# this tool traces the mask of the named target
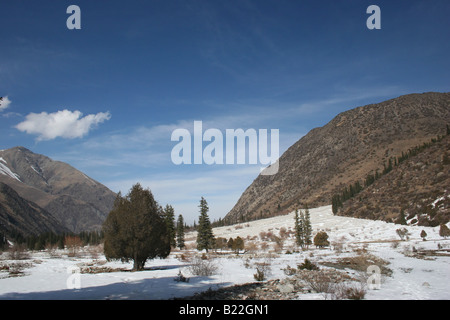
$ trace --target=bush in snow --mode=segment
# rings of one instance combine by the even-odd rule
[[[192,261],[192,263],[189,269],[192,274],[198,276],[210,276],[216,274],[218,270],[218,266],[216,265],[214,261],[208,259],[204,259],[200,257],[195,257]]]
[[[410,233],[409,232],[406,228],[400,228],[396,230],[396,232],[401,239],[402,240],[409,240]]]
[[[319,266],[318,268],[317,265],[311,262],[310,260],[305,258],[304,262],[303,263],[298,265],[298,270],[319,270]]]
[[[441,224],[440,227],[439,234],[440,236],[445,238],[449,236],[450,236],[450,230],[445,224]]]
[[[330,244],[328,240],[328,234],[324,231],[319,231],[314,238],[314,245],[317,247],[321,248],[327,246],[331,245]]]
[[[420,234],[421,238],[422,236],[423,241],[426,241],[427,233],[426,234],[425,230],[422,230]]]

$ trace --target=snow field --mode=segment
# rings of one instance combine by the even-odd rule
[[[313,237],[318,230],[326,230],[332,244],[331,248],[317,249],[312,246],[306,251],[302,251],[295,247],[293,235],[286,239],[281,252],[273,253],[271,248],[250,253],[242,254],[210,254],[217,270],[213,276],[197,276],[190,274],[191,257],[202,255],[194,249],[195,232],[186,234],[188,250],[174,250],[168,258],[151,260],[146,263],[146,270],[139,272],[120,271],[96,273],[72,273],[70,272],[89,265],[100,268],[105,267],[131,270],[132,264],[118,261],[106,262],[102,254],[94,259],[90,257],[67,257],[63,251],[58,258],[45,252],[32,252],[30,260],[8,261],[6,252],[0,258],[0,266],[22,262],[32,265],[24,268],[22,276],[12,277],[5,271],[0,271],[0,299],[160,299],[164,300],[178,297],[189,296],[197,292],[243,283],[254,282],[255,267],[257,262],[267,262],[270,266],[269,279],[280,279],[287,276],[283,270],[288,266],[295,268],[307,258],[321,266],[320,262],[335,261],[340,258],[355,255],[357,249],[363,248],[369,253],[389,262],[388,268],[392,270],[392,276],[383,276],[379,290],[367,290],[365,299],[381,300],[404,299],[450,299],[450,256],[433,256],[420,259],[411,255],[414,250],[437,250],[438,244],[443,248],[450,248],[450,241],[438,236],[439,228],[405,226],[411,233],[409,241],[401,241],[395,231],[402,226],[383,222],[336,216],[332,214],[330,206],[310,209]],[[259,246],[263,243],[259,236],[262,231],[271,232],[278,236],[280,229],[294,230],[294,213],[287,215],[230,226],[213,229],[215,237],[234,238],[238,236]],[[324,299],[323,295],[315,293],[297,295],[299,299]],[[174,281],[180,271],[184,276],[189,277],[189,282],[180,282]],[[421,229],[428,233],[427,241],[423,241],[420,237]],[[342,244],[340,250],[335,250],[336,243]],[[287,250],[296,252],[286,255]]]

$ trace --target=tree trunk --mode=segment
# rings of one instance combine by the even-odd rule
[[[144,266],[144,263],[139,259],[134,259],[133,270],[134,271],[142,271]]]
[[[137,250],[134,254],[133,265],[133,271],[142,271],[145,263],[145,259],[143,262],[141,258],[138,258]]]

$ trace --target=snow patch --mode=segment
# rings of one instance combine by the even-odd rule
[[[23,182],[20,180],[20,176],[15,173],[12,172],[7,166],[0,162],[0,173],[4,175],[8,176],[19,181],[19,182]]]

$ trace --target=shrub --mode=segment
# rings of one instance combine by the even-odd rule
[[[330,242],[328,240],[328,234],[324,231],[319,231],[314,238],[314,245],[320,248],[331,245],[330,244]]]
[[[177,276],[174,280],[174,281],[179,282],[189,282],[189,278],[185,277],[181,272],[181,270],[179,270],[179,272]]]
[[[305,258],[304,262],[301,264],[300,264],[297,266],[298,270],[319,270],[319,267],[310,261],[310,260]]]
[[[333,291],[333,282],[330,276],[326,273],[318,271],[310,271],[310,272],[307,277],[303,277],[302,279],[308,284],[311,289],[318,293],[322,293],[326,295],[332,293]]]
[[[445,224],[441,224],[440,227],[439,234],[440,236],[445,238],[446,239],[449,235],[450,237],[450,230]]]
[[[10,260],[25,260],[30,258],[30,254],[29,253],[26,249],[25,245],[21,244],[16,244],[14,245],[8,249],[8,255]]]
[[[421,238],[422,236],[423,241],[426,241],[427,234],[425,230],[422,230],[420,234]]]
[[[255,280],[260,281],[264,281],[266,278],[271,272],[271,262],[270,258],[266,258],[263,262],[259,262],[255,263],[256,265],[256,274],[254,274],[254,276]]]
[[[258,267],[256,269],[256,273],[254,275],[254,279],[257,281],[264,281],[265,279],[265,274],[263,270]]]
[[[64,240],[65,245],[68,250],[69,250],[68,255],[70,257],[75,257],[81,248],[82,246],[82,242],[79,236],[66,236]]]
[[[190,272],[194,275],[199,276],[210,276],[216,274],[218,270],[218,266],[212,260],[204,259],[197,257],[195,257],[192,262],[191,266],[189,268]]]
[[[341,283],[341,284],[335,286],[333,294],[333,298],[339,300],[345,299],[354,300],[360,300],[364,299],[366,292],[366,290],[363,283],[362,282],[358,284],[360,285],[350,285]]]
[[[409,240],[410,233],[409,232],[406,228],[400,228],[396,230],[396,232],[401,239],[402,240]]]

